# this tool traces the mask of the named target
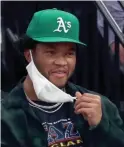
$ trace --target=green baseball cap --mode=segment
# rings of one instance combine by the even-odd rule
[[[35,12],[32,18],[31,22],[30,22],[26,32],[26,35],[36,41],[43,42],[71,42],[84,45],[85,46],[87,45],[79,41],[79,21],[76,16],[75,16],[70,13],[63,11],[55,9],[46,9],[48,10],[44,10],[36,12]]]

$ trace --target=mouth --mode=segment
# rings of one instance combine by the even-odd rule
[[[67,71],[61,70],[57,70],[59,71],[54,71],[50,74],[53,74],[51,75],[57,77],[58,78],[62,78],[67,76]]]

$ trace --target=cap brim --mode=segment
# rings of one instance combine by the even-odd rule
[[[81,42],[77,40],[67,38],[57,37],[44,37],[40,38],[32,38],[33,40],[41,42],[52,42],[50,43],[55,42],[70,42],[80,44],[86,46],[88,46],[86,44]]]

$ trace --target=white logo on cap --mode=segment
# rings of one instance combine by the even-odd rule
[[[65,20],[65,24],[62,18],[60,17],[57,18],[57,23],[59,24],[57,29],[56,29],[52,32],[57,32],[55,31],[61,32],[63,27],[63,30],[66,34],[68,32],[71,27],[71,22],[69,21],[66,22]],[[67,30],[66,28],[67,26]],[[65,27],[65,25],[66,25],[66,26]]]

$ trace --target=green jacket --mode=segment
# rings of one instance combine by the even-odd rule
[[[43,128],[41,123],[38,118],[35,114],[30,106],[27,102],[23,89],[22,84],[19,84],[7,97],[2,100],[1,106],[2,110],[1,119],[1,146],[4,147],[47,147],[47,135]],[[117,109],[116,106],[105,97],[100,95],[102,100],[102,104],[103,116],[101,121],[99,125],[93,129],[89,129],[89,127],[87,121],[83,119],[84,118],[80,115],[74,115],[74,110],[73,106],[74,104],[72,102],[72,107],[69,108],[70,114],[73,114],[69,117],[71,117],[76,127],[84,141],[84,146],[87,147],[124,147],[124,128],[123,123],[120,117]],[[97,94],[86,89],[80,87],[71,83],[68,83],[66,87],[66,91],[73,96],[74,96],[76,91],[80,91],[82,93],[87,92]]]

